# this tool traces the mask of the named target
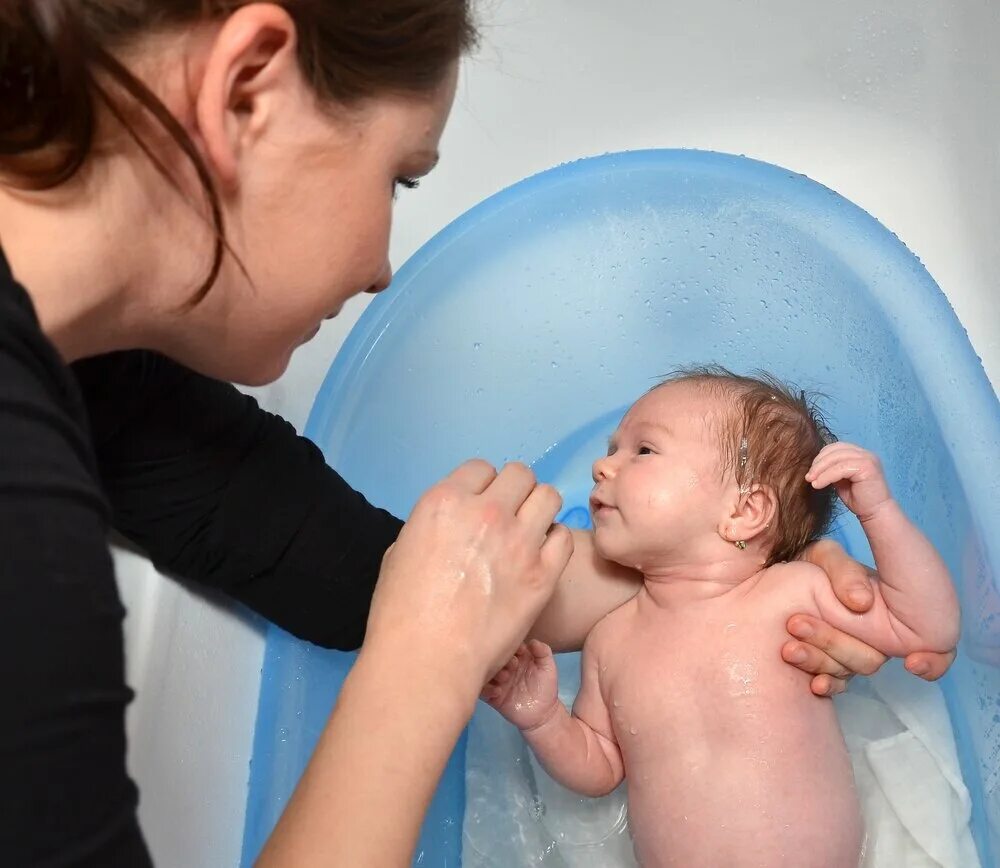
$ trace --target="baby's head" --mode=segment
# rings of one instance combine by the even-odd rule
[[[715,366],[678,371],[638,400],[626,414],[610,442],[607,456],[596,461],[593,468],[595,487],[591,500],[597,548],[604,557],[649,572],[660,566],[704,565],[739,555],[767,565],[793,559],[828,528],[834,510],[835,494],[831,489],[816,491],[804,478],[815,457],[833,438],[810,398],[766,374],[747,378]]]

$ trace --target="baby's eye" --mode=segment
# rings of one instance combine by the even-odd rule
[[[650,455],[654,453],[651,448],[647,446],[640,446],[638,450],[638,455]]]

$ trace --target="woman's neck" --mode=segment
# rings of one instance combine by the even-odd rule
[[[155,201],[143,200],[138,179],[125,159],[106,174],[129,177],[130,184],[106,183],[97,192],[89,189],[86,180],[75,178],[53,191],[27,192],[0,187],[0,243],[16,280],[24,286],[33,304],[42,329],[67,363],[105,352],[141,346],[153,346],[156,325],[171,308],[166,299],[157,296],[159,277],[157,252],[149,248],[151,243],[162,243],[159,232],[145,224],[155,220],[165,236],[169,223]]]

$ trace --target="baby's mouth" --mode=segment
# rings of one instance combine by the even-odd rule
[[[590,503],[591,512],[596,516],[601,514],[605,514],[613,510],[614,507],[606,503],[600,498],[596,496],[591,496]]]

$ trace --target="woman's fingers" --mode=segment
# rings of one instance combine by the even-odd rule
[[[801,641],[786,643],[782,650],[782,656],[786,661],[811,674],[827,674],[840,678],[856,674],[872,675],[888,660],[886,656],[862,641],[843,632],[816,618],[798,613],[790,618],[787,626],[790,633]]]
[[[871,608],[875,598],[870,582],[877,574],[872,570],[849,556],[842,546],[831,540],[822,540],[808,547],[803,555],[803,559],[818,566],[826,573],[835,595],[842,604],[856,612],[864,612]]]
[[[564,525],[556,524],[551,527],[542,546],[540,556],[543,570],[553,586],[565,569],[574,550],[574,542],[572,534]]]
[[[463,463],[448,475],[443,482],[452,484],[463,491],[474,494],[482,494],[497,476],[497,472],[494,467],[482,459],[473,459]]]
[[[813,677],[811,684],[811,689],[814,694],[818,696],[833,696],[844,692],[847,688],[847,680],[824,674]]]
[[[522,506],[536,488],[535,474],[524,464],[514,462],[505,465],[483,493],[487,497],[499,503],[506,509],[516,513]]]
[[[562,505],[562,497],[555,488],[547,484],[539,484],[534,487],[520,506],[517,512],[517,518],[519,522],[529,532],[529,538],[537,538],[541,544],[544,534],[549,532]]]
[[[956,657],[956,650],[942,653],[934,652],[915,652],[907,656],[904,663],[906,670],[928,681],[934,681],[940,678],[950,668]]]
[[[527,649],[514,653],[547,601],[572,552],[572,536],[566,528],[552,525],[562,500],[551,486],[538,486],[531,470],[522,464],[508,464],[498,473],[483,460],[466,462],[420,499],[383,566],[369,618],[367,645],[380,641],[395,647],[411,648],[436,664],[446,658],[453,660],[455,680],[480,692],[489,680],[492,688],[507,691],[532,659]],[[459,655],[440,652],[458,647]]]
[[[787,662],[808,673],[813,674],[818,673],[844,679],[853,674],[823,651],[805,643],[794,641],[788,641],[781,649],[782,658]]]

